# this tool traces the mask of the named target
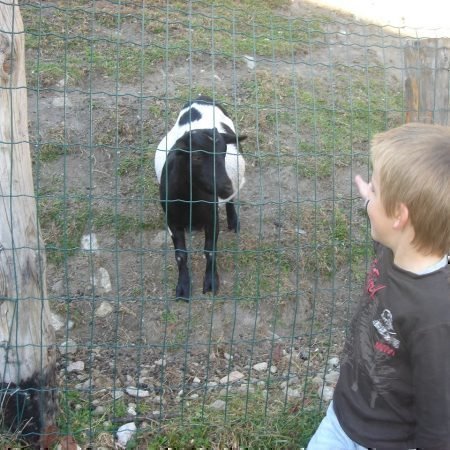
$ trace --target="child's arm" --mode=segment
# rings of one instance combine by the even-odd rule
[[[371,187],[370,183],[365,182],[360,175],[356,175],[355,180],[355,184],[357,185],[360,195],[363,199],[365,203],[369,200],[369,196]]]

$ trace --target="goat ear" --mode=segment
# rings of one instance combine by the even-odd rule
[[[247,139],[247,136],[245,135],[237,136],[236,134],[232,133],[222,133],[222,135],[224,139],[226,144],[236,144],[241,142],[246,139]]]

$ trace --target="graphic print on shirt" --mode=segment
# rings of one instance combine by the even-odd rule
[[[395,356],[396,351],[400,346],[400,342],[397,338],[396,333],[393,326],[393,320],[391,311],[385,308],[381,314],[380,319],[374,320],[372,322],[380,338],[380,339],[375,342],[375,349],[384,353],[390,356]]]
[[[341,364],[352,364],[355,377],[352,384],[352,389],[356,391],[359,389],[359,369],[355,363],[357,362],[372,379],[376,388],[372,393],[370,402],[373,406],[380,392],[388,391],[390,384],[386,381],[395,377],[395,371],[388,361],[392,360],[401,345],[393,325],[394,321],[391,310],[383,307],[383,295],[379,295],[387,286],[381,282],[382,276],[377,257],[372,263],[368,272],[364,298],[360,303],[355,313],[351,326],[351,331],[344,347]]]
[[[374,300],[375,298],[375,294],[382,289],[383,289],[387,286],[381,284],[377,284],[377,280],[380,275],[380,273],[377,267],[378,259],[374,259],[371,265],[367,278],[366,289],[371,299]]]

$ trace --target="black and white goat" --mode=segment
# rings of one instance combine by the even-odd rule
[[[217,241],[219,232],[218,203],[225,203],[228,228],[237,232],[240,227],[233,200],[244,183],[245,162],[238,148],[238,144],[247,137],[236,135],[234,124],[223,108],[209,97],[201,96],[183,107],[174,126],[162,140],[158,146],[155,156],[155,168],[160,188],[160,200],[166,215],[167,225],[173,241],[179,274],[175,297],[187,300],[191,297],[191,285],[186,247],[185,232],[194,229],[205,229],[204,254],[206,258],[206,268],[203,286],[203,293],[212,292],[217,293],[219,286],[219,280],[216,263]]]

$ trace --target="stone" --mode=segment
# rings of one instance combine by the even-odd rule
[[[129,395],[133,397],[140,398],[145,398],[150,396],[150,392],[146,390],[140,389],[136,387],[130,386],[125,389],[125,392]]]
[[[253,369],[259,372],[261,372],[266,371],[268,367],[268,363],[266,362],[262,362],[260,363],[256,363],[258,364],[253,365]]]
[[[220,379],[219,382],[221,384],[232,383],[241,379],[244,378],[244,374],[238,371],[233,371],[228,375]]]
[[[98,244],[97,238],[95,234],[96,233],[90,233],[92,234],[83,235],[81,239],[81,249],[85,251],[97,252],[99,247]]]
[[[80,372],[84,371],[85,365],[83,361],[76,361],[69,364],[69,366],[67,368],[67,372],[71,373],[72,372]]]
[[[76,342],[71,339],[66,339],[68,340],[64,342],[59,345],[58,348],[61,354],[65,355],[68,354],[72,354],[76,352],[77,350],[77,346]]]
[[[219,399],[213,402],[213,403],[209,405],[210,407],[211,408],[217,410],[224,410],[226,406],[226,402],[222,400]]]
[[[51,312],[51,323],[55,331],[57,331],[61,330],[64,326],[64,321],[61,316],[53,312]]]
[[[98,317],[102,318],[107,316],[112,313],[113,309],[113,306],[109,303],[111,302],[103,301],[99,306],[95,312],[95,316]]]
[[[332,400],[334,392],[334,388],[329,386],[325,386],[322,388],[323,387],[319,387],[318,392],[319,396],[321,396],[323,401],[328,402]]]
[[[334,384],[334,386],[337,382],[340,374],[336,371],[330,371],[325,377],[325,382],[329,384]]]
[[[108,272],[105,268],[99,267],[96,271],[94,275],[92,283],[94,287],[97,294],[103,294],[111,292],[112,288],[110,277]]]
[[[133,436],[136,432],[136,426],[134,422],[130,422],[125,424],[120,427],[119,428],[117,432],[117,446],[120,448],[125,449],[127,445],[127,444],[133,437]]]

